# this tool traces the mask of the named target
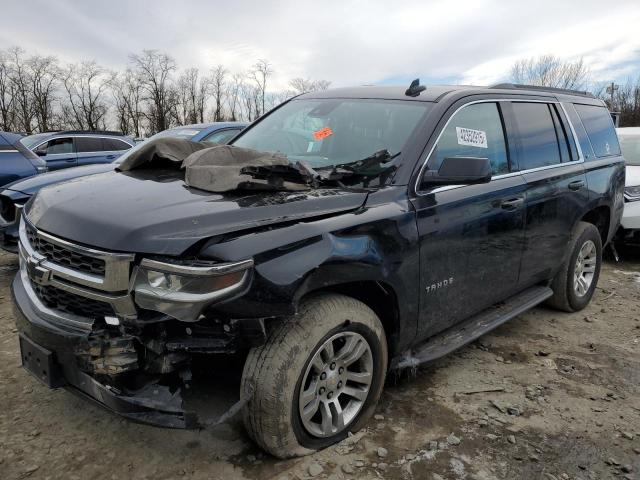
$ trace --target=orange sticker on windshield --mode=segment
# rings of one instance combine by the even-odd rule
[[[333,131],[329,127],[325,127],[315,132],[314,133],[313,135],[316,141],[319,141],[332,135]]]

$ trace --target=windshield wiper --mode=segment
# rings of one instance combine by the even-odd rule
[[[391,154],[386,148],[378,151],[367,157],[356,161],[343,163],[317,169],[320,170],[331,169],[327,179],[335,180],[346,177],[355,175],[374,176],[378,176],[388,168],[380,168],[381,165],[388,163],[397,157],[400,153]]]

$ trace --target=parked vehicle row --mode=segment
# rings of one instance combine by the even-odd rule
[[[579,311],[590,302],[599,278],[603,248],[617,231],[624,208],[625,166],[612,120],[603,102],[581,92],[508,84],[491,87],[447,86],[425,88],[416,81],[407,87],[364,87],[308,93],[283,103],[234,137],[228,145],[209,148],[188,140],[156,138],[125,157],[117,170],[43,188],[24,206],[19,228],[20,269],[12,285],[23,366],[48,386],[69,388],[130,419],[174,427],[197,427],[206,423],[187,408],[182,395],[191,385],[193,363],[199,361],[210,367],[222,355],[235,355],[244,361],[239,401],[246,430],[259,446],[279,458],[303,455],[331,445],[363,427],[372,415],[389,371],[416,366],[447,354],[542,302],[564,311]]]
[[[6,184],[0,191],[0,248],[17,254],[18,242],[18,230],[21,210],[28,200],[43,187],[90,175],[112,171],[124,152],[104,151],[94,153],[92,157],[85,157],[84,161],[90,158],[92,164],[72,168],[56,169],[44,175],[32,176]],[[169,129],[152,136],[149,140],[167,137],[185,138],[194,141],[203,141],[217,143],[225,143],[234,136],[248,124],[240,122],[218,122],[209,124],[195,124]],[[22,138],[21,143],[26,146],[31,145],[36,150],[44,145],[50,146],[55,142],[71,138],[76,146],[93,140],[125,143],[122,139],[85,134],[74,137],[67,137],[67,133],[59,132],[54,134],[45,134]],[[49,166],[51,162],[66,165],[72,164],[63,158],[63,153],[51,154],[54,160],[47,160],[48,155],[32,157],[36,160],[43,157]],[[41,170],[46,172],[46,167]]]

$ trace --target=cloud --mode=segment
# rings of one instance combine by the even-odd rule
[[[300,76],[331,80],[336,86],[406,80],[419,76],[432,82],[446,82],[485,84],[507,79],[512,62],[520,58],[550,53],[569,59],[584,58],[590,66],[594,82],[640,74],[640,36],[635,33],[640,21],[640,7],[637,0],[618,0],[612,9],[604,9],[601,0],[548,0],[503,2],[496,0],[421,1],[417,0],[375,1],[261,1],[209,2],[156,0],[88,2],[38,0],[34,2],[7,0],[3,3],[3,28],[0,32],[0,43],[6,46],[19,45],[29,50],[56,55],[67,62],[91,58],[108,67],[123,68],[130,53],[153,47],[173,55],[181,67],[197,66],[204,70],[221,63],[232,71],[245,71],[259,58],[269,59],[274,69],[273,88],[285,88],[289,79]]]

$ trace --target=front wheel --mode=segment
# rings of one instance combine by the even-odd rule
[[[279,458],[285,458],[308,454],[341,441],[351,432],[359,430],[372,415],[384,384],[388,358],[385,333],[379,319],[371,309],[358,300],[338,294],[323,294],[303,303],[299,314],[284,321],[270,337],[265,345],[251,350],[246,361],[242,382],[243,393],[252,396],[244,409],[244,422],[249,435],[264,449]]]
[[[548,303],[556,308],[569,312],[574,312],[585,308],[591,300],[596,288],[602,263],[602,243],[599,231],[592,223],[579,222],[574,231],[569,246],[568,257],[552,282],[551,287],[554,293]]]

